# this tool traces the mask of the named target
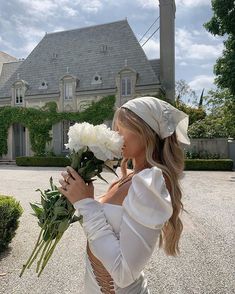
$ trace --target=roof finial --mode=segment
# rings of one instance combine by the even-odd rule
[[[127,59],[125,59],[125,67],[127,67]]]

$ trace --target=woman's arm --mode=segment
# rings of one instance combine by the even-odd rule
[[[123,206],[124,210],[120,230],[120,235],[118,239],[111,226],[107,223],[102,204],[92,199],[84,199],[73,204],[83,217],[83,228],[88,240],[91,251],[103,264],[117,285],[122,288],[126,287],[135,281],[138,277],[151,256],[155,247],[158,236],[164,223],[168,220],[172,213],[172,209],[168,191],[166,189],[164,180],[159,169],[148,169],[133,177],[132,183],[127,196],[124,201]]]

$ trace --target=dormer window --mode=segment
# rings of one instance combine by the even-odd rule
[[[44,80],[43,80],[40,85],[38,89],[41,90],[47,89],[48,87],[48,83]]]
[[[26,92],[29,87],[28,83],[25,81],[21,79],[19,79],[14,83],[12,85],[12,105],[19,106],[24,106],[24,100]]]
[[[102,77],[97,73],[93,76],[92,83],[90,84],[94,85],[98,84],[102,84]]]
[[[15,90],[15,104],[18,105],[22,104],[23,102],[23,91],[22,87],[20,87],[18,86]]]
[[[64,100],[71,100],[73,97],[73,82],[71,81],[65,81],[64,86]]]
[[[130,96],[131,94],[131,78],[129,77],[123,77],[121,80],[121,95],[124,96]]]
[[[60,88],[60,97],[62,104],[63,110],[70,111],[72,105],[74,107],[75,100],[76,94],[76,88],[77,90],[79,80],[74,76],[70,74],[66,73],[60,80],[59,86]],[[68,72],[68,67],[67,70]]]

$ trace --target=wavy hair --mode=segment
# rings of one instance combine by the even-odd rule
[[[164,249],[166,254],[174,256],[180,253],[179,248],[179,242],[183,228],[182,222],[179,216],[183,209],[183,205],[181,201],[182,195],[179,179],[184,169],[184,155],[176,136],[175,132],[170,136],[161,140],[154,130],[143,120],[130,110],[125,108],[119,108],[115,113],[113,121],[113,129],[116,129],[116,121],[124,127],[140,135],[145,143],[146,151],[146,167],[151,167],[155,166],[161,169],[166,182],[166,186],[170,194],[173,209],[173,213],[169,220],[164,225],[161,231],[159,242],[159,247]],[[121,163],[122,178],[126,177],[127,173],[127,166],[128,158],[124,158]]]

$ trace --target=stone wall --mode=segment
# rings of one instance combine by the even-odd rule
[[[206,151],[211,154],[219,154],[220,156],[220,158],[230,158],[228,143],[228,139],[226,138],[203,139],[198,139],[200,138],[196,139],[190,139],[191,143],[191,145],[185,145],[184,148],[185,151],[191,151],[199,153],[199,152]]]

